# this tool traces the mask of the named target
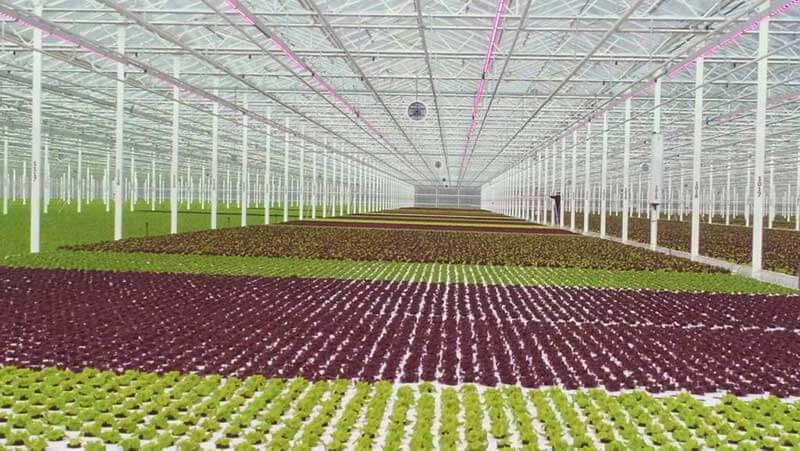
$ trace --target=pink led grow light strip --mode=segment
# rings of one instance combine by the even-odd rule
[[[7,19],[4,21],[9,21],[19,23],[31,28],[39,30],[46,36],[50,36],[62,42],[75,47],[80,50],[119,62],[110,57],[99,52],[89,47],[82,45],[70,37],[59,34],[51,31],[14,14],[0,11],[0,17]]]
[[[463,171],[464,164],[466,163],[466,155],[477,127],[477,123],[481,102],[486,90],[487,80],[488,75],[491,69],[494,58],[494,54],[501,30],[503,14],[506,7],[507,0],[498,0],[492,31],[483,66],[481,75],[481,79],[478,86],[472,108],[470,123],[464,146],[464,150],[461,161],[461,166],[459,174]]]
[[[695,64],[697,60],[715,54],[725,47],[737,40],[746,33],[756,31],[762,22],[769,18],[776,17],[784,13],[793,6],[800,3],[800,0],[791,0],[786,3],[772,10],[767,14],[757,19],[742,29],[734,33],[716,44],[701,51],[696,54],[686,62],[669,72],[668,78],[673,78],[686,69]]]
[[[356,116],[371,132],[377,136],[390,147],[397,150],[392,144],[388,142],[380,132],[366,119],[361,115],[359,111],[334,90],[332,86],[313,72],[289,47],[286,43],[276,36],[270,36],[270,42],[280,49],[283,54],[294,63],[300,72],[311,74],[313,80],[325,94],[332,98],[350,113]],[[257,26],[255,19],[251,13],[238,4],[237,0],[225,0],[226,4],[235,10],[245,21],[249,25]]]
[[[111,51],[105,53],[101,51],[91,42],[78,43],[75,38],[49,30],[43,25],[28,20],[20,16],[13,9],[9,12],[7,7],[5,11],[0,10],[0,17],[6,19],[2,21],[8,21],[24,25],[29,28],[40,30],[47,36],[51,36],[61,41],[76,45],[77,49],[93,54],[105,60],[121,64],[130,65],[143,70],[145,74],[156,79],[168,86],[177,88],[188,95],[206,101],[215,102],[233,111],[248,115],[272,126],[279,130],[288,132],[294,135],[299,135],[295,131],[284,128],[280,125],[272,122],[268,119],[255,113],[241,110],[238,106],[215,95],[200,91],[176,78],[173,78],[157,69],[127,61],[124,56]],[[0,8],[5,8],[1,4]]]
[[[235,1],[233,0],[225,0],[228,5],[236,11],[237,11],[240,16],[250,25],[255,25],[255,23],[253,19],[241,9],[239,7]]]
[[[721,41],[697,53],[691,57],[685,62],[667,73],[667,78],[671,79],[693,66],[698,59],[707,57],[718,52],[723,48],[736,41],[746,33],[755,31],[763,21],[783,14],[792,7],[800,3],[800,0],[790,0],[760,17],[738,31],[733,33]],[[656,82],[652,79],[646,86],[613,103],[607,107],[596,112],[594,116],[596,118],[602,117],[610,111],[622,105],[629,99],[631,99],[652,93]],[[575,128],[583,127],[589,121],[587,120]]]

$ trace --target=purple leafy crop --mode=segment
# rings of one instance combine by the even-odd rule
[[[314,380],[343,378],[364,380],[437,381],[444,383],[520,384],[526,388],[558,384],[568,388],[604,386],[611,390],[640,387],[655,392],[678,389],[705,392],[725,390],[738,394],[767,392],[782,396],[800,394],[800,297],[686,293],[598,289],[354,281],[326,279],[260,278],[16,269],[0,268],[0,348],[4,364],[31,367],[55,366],[76,369],[91,367],[120,371],[126,369],[288,377],[301,376]]]

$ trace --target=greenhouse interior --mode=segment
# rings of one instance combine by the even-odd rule
[[[800,450],[800,0],[0,0],[0,138],[2,146],[0,253],[0,450],[707,450]]]

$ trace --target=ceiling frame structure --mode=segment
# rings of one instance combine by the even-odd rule
[[[175,59],[181,60],[181,85],[217,96],[232,107],[220,112],[220,162],[235,162],[241,152],[241,115],[246,97],[253,134],[272,133],[274,149],[283,149],[284,119],[290,119],[293,147],[304,141],[307,153],[326,148],[333,155],[355,160],[410,185],[483,186],[565,137],[569,148],[573,131],[604,110],[609,122],[609,176],[622,172],[623,99],[662,76],[663,115],[667,172],[689,174],[692,145],[691,130],[695,86],[691,67],[666,79],[666,75],[753,21],[766,2],[771,9],[786,2],[746,1],[595,1],[513,0],[504,7],[501,33],[495,48],[495,63],[486,77],[486,96],[477,118],[476,139],[465,149],[474,100],[498,3],[493,0],[351,0],[238,0],[234,2],[254,15],[262,29],[246,22],[226,0],[59,0],[46,2],[40,19],[105,51],[114,52],[118,28],[126,28],[125,58],[133,63],[126,68],[125,145],[144,169],[155,154],[160,168],[169,165],[172,88],[152,77],[153,73],[171,74]],[[43,37],[43,118],[57,161],[71,162],[76,141],[81,140],[86,157],[103,163],[114,141],[115,64],[53,37]],[[729,160],[735,171],[748,171],[752,152],[758,34],[750,31],[705,57],[703,166],[723,176]],[[775,161],[776,176],[793,181],[800,137],[800,6],[793,4],[770,21],[767,129],[767,158]],[[0,117],[8,128],[13,166],[30,159],[31,28],[0,16]],[[209,168],[210,99],[185,94],[181,100],[181,141],[186,159]],[[649,161],[653,98],[646,94],[632,97],[631,167]],[[429,118],[418,124],[407,119],[406,108],[414,99],[428,104]],[[0,12],[33,13],[31,0],[0,0]],[[269,38],[276,35],[313,73],[302,73]],[[318,77],[358,114],[354,114],[311,79]],[[263,152],[251,151],[251,166],[264,165]],[[258,147],[264,139],[251,139],[250,146]]]

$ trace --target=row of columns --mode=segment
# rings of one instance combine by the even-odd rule
[[[327,190],[328,184],[324,183],[326,191],[323,196],[322,215],[334,214],[338,202],[339,215],[344,213],[345,203],[347,213],[360,213],[408,205],[410,186],[378,173],[363,161],[351,160],[345,165],[344,159],[339,159],[338,171],[342,194],[333,202]],[[42,164],[42,31],[34,27],[32,79],[32,99],[30,205],[30,252],[40,252],[40,229],[42,206],[42,168],[50,168],[48,163]],[[114,171],[112,177],[110,157],[106,162],[106,176],[113,196],[114,240],[120,240],[123,235],[123,211],[124,193],[123,168],[125,105],[125,63],[117,63],[114,146]],[[170,233],[178,233],[180,122],[180,89],[173,87],[170,170],[169,175],[170,210]],[[211,178],[210,182],[211,228],[217,228],[219,160],[218,150],[219,130],[219,107],[215,102],[212,106]],[[247,225],[249,167],[248,144],[249,117],[245,113],[241,120],[242,133],[241,164],[241,226]],[[285,119],[283,189],[283,220],[288,221],[290,145],[289,119]],[[271,198],[271,134],[269,129],[266,134],[265,158],[266,164],[264,189],[265,203],[265,223],[269,225]],[[305,177],[305,145],[300,141],[299,185],[300,219],[304,219]],[[312,164],[311,211],[312,219],[316,219],[317,197],[317,151],[312,148]],[[8,144],[6,139],[4,145],[3,211],[7,214],[8,190]],[[117,37],[117,52],[125,54],[125,26],[120,26]],[[153,190],[156,185],[155,161],[152,162],[149,187]],[[180,79],[180,60],[175,58],[172,75]],[[326,147],[323,154],[323,177],[327,177],[328,156]],[[132,157],[131,166],[132,194],[137,192]],[[78,145],[78,170],[80,175],[83,166],[81,148]],[[38,1],[33,13],[41,17],[42,7]],[[336,158],[332,160],[333,179],[337,177]],[[49,174],[44,174],[46,180],[45,189],[49,189]],[[106,201],[107,209],[111,199],[108,193]],[[152,191],[150,197],[154,201],[156,195]],[[78,209],[83,203],[79,196]],[[45,191],[44,196],[49,200],[49,193]],[[48,202],[44,202],[45,214]],[[247,109],[246,98],[243,109]]]
[[[556,222],[546,206],[548,197],[556,192],[553,186],[548,186],[548,172],[556,177],[555,167],[549,172],[548,165],[557,163],[556,147],[554,143],[552,156],[547,146],[484,187],[482,199],[483,207],[532,221],[563,226],[563,216]],[[755,141],[753,159],[752,214],[755,219],[752,225],[752,270],[755,276],[762,270],[763,224],[765,199],[764,186],[768,60],[768,19],[759,23],[759,35],[755,126]],[[695,62],[695,89],[692,150],[691,227],[690,252],[693,259],[699,258],[701,202],[701,166],[703,127],[703,96],[705,83],[704,58],[700,57]],[[651,162],[648,192],[649,215],[651,223],[651,248],[657,246],[657,227],[665,189],[662,180],[663,168],[661,126],[661,78],[654,82],[654,97]],[[628,218],[631,214],[630,143],[631,99],[626,99],[624,107],[624,127],[622,199],[622,242],[628,242]],[[608,113],[603,113],[602,118],[599,202],[600,206],[600,236],[605,239],[608,200]],[[591,174],[592,121],[586,124],[583,194],[583,232],[588,233],[592,181]],[[571,212],[570,229],[576,231],[575,218],[578,181],[575,166],[578,142],[577,130],[573,130],[573,155],[572,183],[569,194],[564,189],[564,162],[566,151],[565,136],[562,140],[562,187],[558,194],[568,195]],[[796,201],[796,212],[800,212],[800,158],[798,164],[798,195]],[[708,193],[713,206],[713,178],[710,178]],[[771,196],[774,200],[774,183],[770,183]],[[796,214],[798,230],[800,228],[800,214]],[[730,178],[727,179],[727,192],[730,193]],[[769,7],[765,2],[762,11]]]

